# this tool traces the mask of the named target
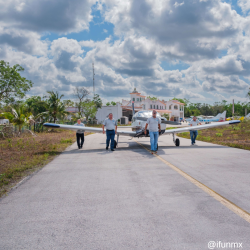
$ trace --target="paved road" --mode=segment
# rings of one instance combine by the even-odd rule
[[[136,249],[208,249],[208,241],[242,243],[243,249],[250,249],[250,223],[246,221],[182,176],[134,141],[126,137],[120,137],[119,147],[115,152],[105,151],[105,135],[95,134],[87,137],[82,151],[77,149],[75,144],[36,174],[23,183],[6,197],[0,200],[0,249],[105,249],[109,250]],[[158,155],[193,177],[248,212],[250,211],[250,194],[249,190],[250,174],[250,152],[202,142],[198,142],[198,147],[191,147],[188,139],[181,139],[181,147],[173,147],[172,136],[160,137]],[[147,138],[137,140],[149,149],[149,142]]]

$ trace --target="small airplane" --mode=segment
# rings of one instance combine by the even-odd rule
[[[152,117],[152,110],[145,110],[139,111],[135,114],[133,103],[132,106],[133,110],[132,125],[132,131],[125,131],[117,130],[117,140],[115,140],[115,149],[118,145],[119,135],[128,136],[133,138],[149,137],[149,133],[148,129],[145,136],[145,126],[148,118]],[[209,124],[179,128],[172,129],[166,130],[166,124],[176,124],[175,122],[167,121],[167,118],[161,117],[159,113],[155,116],[161,120],[159,136],[166,135],[173,135],[173,141],[176,146],[180,146],[180,142],[179,138],[175,138],[177,133],[189,132],[191,130],[200,130],[222,126],[240,123],[240,121],[238,120],[227,121],[218,123]],[[76,131],[79,129],[79,126],[48,123],[44,123],[43,126],[52,128],[65,129]],[[102,128],[85,127],[81,127],[81,129],[87,132],[98,133],[103,133]],[[158,144],[157,147],[158,150]]]
[[[249,114],[244,117],[248,119],[250,118],[250,112]]]
[[[222,122],[226,120],[226,112],[225,110],[222,114],[220,113],[216,116],[212,118],[208,119],[201,119],[200,117],[199,121],[201,122],[205,122],[205,124],[207,124],[213,122]]]

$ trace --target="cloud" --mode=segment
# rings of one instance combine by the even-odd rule
[[[249,0],[238,0],[237,3],[238,6],[240,6],[244,14],[245,13],[246,14],[250,9],[250,4]]]
[[[162,47],[164,55],[171,60],[174,59],[179,59],[187,62],[210,58],[216,58],[219,54],[220,49],[225,48],[241,31],[241,26],[242,18],[236,12],[232,10],[229,4],[220,2],[219,0],[203,1],[176,1],[172,0],[166,1],[161,1],[160,7],[156,1],[133,0],[127,1],[126,5],[120,1],[112,1],[103,1],[108,7],[108,11],[104,12],[105,19],[115,25],[115,33],[118,35],[127,35],[135,34],[138,36],[145,36],[155,40],[158,45]],[[185,8],[180,7],[185,3]]]
[[[39,55],[44,55],[47,53],[48,45],[49,45],[48,41],[41,41],[40,39],[40,35],[34,32],[18,30],[16,29],[6,29],[0,28],[0,45],[7,45],[12,47],[19,51],[20,51],[24,52],[28,54]]]
[[[128,98],[128,95],[134,87],[146,95],[153,95],[163,99],[175,97],[185,98],[202,101],[212,101],[220,96],[227,98],[234,95],[245,96],[244,92],[249,86],[244,79],[250,79],[250,18],[246,16],[241,16],[232,9],[230,4],[217,0],[205,1],[195,0],[191,1],[187,0],[146,0],[100,0],[100,5],[88,0],[80,1],[57,0],[53,1],[10,0],[4,2],[0,0],[0,57],[12,64],[19,63],[26,69],[23,75],[35,83],[30,94],[40,94],[52,89],[57,89],[67,96],[71,96],[74,86],[83,86],[93,88],[92,62],[95,64],[95,82],[96,92],[102,95],[106,100],[124,98]],[[113,24],[116,38],[104,28],[99,31],[106,32],[108,36],[105,40],[97,41],[90,35],[88,39],[80,41],[81,34],[68,35],[73,32],[78,32],[89,28],[89,22],[92,21],[91,11],[99,7],[105,21]],[[42,36],[54,31],[60,38],[49,40],[42,40]],[[163,61],[170,65],[174,65],[174,70],[164,70],[161,66]],[[247,10],[248,2],[242,0],[238,2]],[[188,69],[182,70],[178,65],[189,65]],[[77,41],[71,37],[78,37]]]
[[[91,12],[91,7],[94,1],[90,0],[76,0],[72,1],[68,0],[60,1],[62,0],[52,0],[54,1],[46,0],[42,1],[24,0],[10,0],[6,1],[0,1],[0,21],[6,23],[10,27],[38,32],[54,32],[61,33],[78,32],[85,29],[88,29],[89,23],[92,19]]]

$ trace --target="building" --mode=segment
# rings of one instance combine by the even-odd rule
[[[169,114],[170,119],[174,121],[179,121],[183,119],[184,119],[184,103],[180,103],[179,101],[175,100],[166,101],[157,99],[158,100],[152,100],[142,95],[135,88],[133,92],[131,93],[130,94],[130,100],[122,100],[122,112],[123,116],[127,116],[131,121],[132,115],[132,102],[134,102],[134,107],[135,111],[146,110],[152,110],[154,109],[163,116],[164,113]]]
[[[117,120],[124,116],[128,117],[130,122],[133,115],[132,106],[132,102],[134,102],[134,108],[136,112],[142,110],[151,110],[155,109],[160,115],[167,114],[169,115],[170,120],[179,122],[180,120],[184,119],[184,103],[180,103],[179,101],[175,100],[166,101],[157,99],[158,100],[152,100],[142,95],[135,89],[130,95],[130,100],[126,100],[122,99],[122,104],[117,102],[115,106],[102,106],[102,108],[98,109],[96,116],[97,122],[101,123],[107,118],[109,113],[113,113],[114,120]],[[66,108],[69,113],[76,113],[78,108],[73,107]]]
[[[117,102],[115,106],[102,106],[102,108],[99,108],[96,114],[96,118],[98,123],[102,123],[108,116],[110,112],[111,113],[113,114],[113,118],[116,120],[120,119],[123,115],[122,114],[122,107],[121,103]]]

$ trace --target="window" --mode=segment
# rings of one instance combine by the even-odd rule
[[[158,106],[157,104],[157,108],[158,110]]]
[[[175,110],[178,110],[178,106],[176,104],[174,107]]]
[[[166,111],[166,107],[165,105],[165,109]]]
[[[142,101],[141,97],[140,100],[141,101]]]
[[[152,105],[150,105],[150,109],[152,109]]]
[[[155,110],[155,106],[154,104],[154,108]]]
[[[139,101],[139,98],[137,98],[137,101]]]
[[[169,108],[170,111],[172,109],[172,105],[170,105]]]
[[[135,98],[133,98],[133,101],[135,101]]]

